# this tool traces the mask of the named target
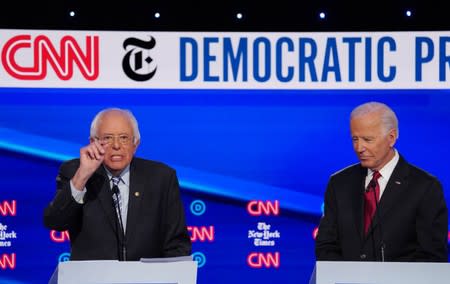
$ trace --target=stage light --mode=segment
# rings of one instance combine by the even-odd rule
[[[74,17],[76,13],[74,12],[76,11],[70,11],[69,13],[70,17]]]
[[[326,18],[326,13],[324,12],[320,12],[319,14],[319,18],[322,20]]]
[[[154,14],[154,18],[159,19],[161,15],[160,14],[159,12],[155,12]]]
[[[405,14],[407,17],[411,17],[412,15],[412,11],[409,9],[407,9],[405,13]]]
[[[243,14],[241,13],[237,13],[236,16],[237,19],[240,20],[243,18]]]

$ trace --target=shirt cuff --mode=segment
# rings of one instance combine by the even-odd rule
[[[72,180],[70,180],[71,193],[73,198],[74,198],[76,202],[80,204],[84,204],[84,197],[87,191],[86,187],[84,187],[82,191],[76,189],[72,182]]]

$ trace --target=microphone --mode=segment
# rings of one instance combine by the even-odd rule
[[[372,180],[369,184],[373,182],[373,188],[372,186],[374,196],[375,198],[376,214],[378,221],[379,225],[380,239],[380,248],[381,258],[381,262],[385,262],[385,244],[383,239],[383,235],[381,217],[379,211],[379,207],[378,203],[379,203],[376,193],[375,186],[375,181]]]
[[[124,261],[126,261],[126,243],[125,234],[122,217],[121,213],[121,209],[119,203],[119,196],[120,192],[118,187],[117,185],[113,185],[112,190],[112,195],[113,203],[116,213],[119,226],[120,233],[117,234],[121,234],[117,236],[120,243],[120,247],[121,255],[119,252],[119,260]]]

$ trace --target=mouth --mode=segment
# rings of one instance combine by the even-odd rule
[[[371,158],[366,156],[365,156],[361,156],[358,158],[362,161],[368,160]]]
[[[113,162],[119,162],[123,160],[123,156],[121,155],[111,155],[110,160]]]

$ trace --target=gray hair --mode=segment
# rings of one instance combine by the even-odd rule
[[[91,123],[90,132],[90,137],[91,139],[97,136],[97,129],[103,115],[108,112],[112,111],[116,111],[121,113],[125,115],[129,120],[132,126],[133,130],[133,137],[134,135],[133,143],[135,143],[140,140],[140,133],[137,120],[131,111],[126,109],[114,108],[108,108],[98,112],[94,118]]]
[[[398,121],[397,116],[391,108],[385,104],[378,102],[369,102],[360,105],[354,108],[350,115],[350,119],[361,116],[371,113],[379,113],[382,124],[386,135],[391,129],[395,129],[397,133],[397,139],[399,135]]]

